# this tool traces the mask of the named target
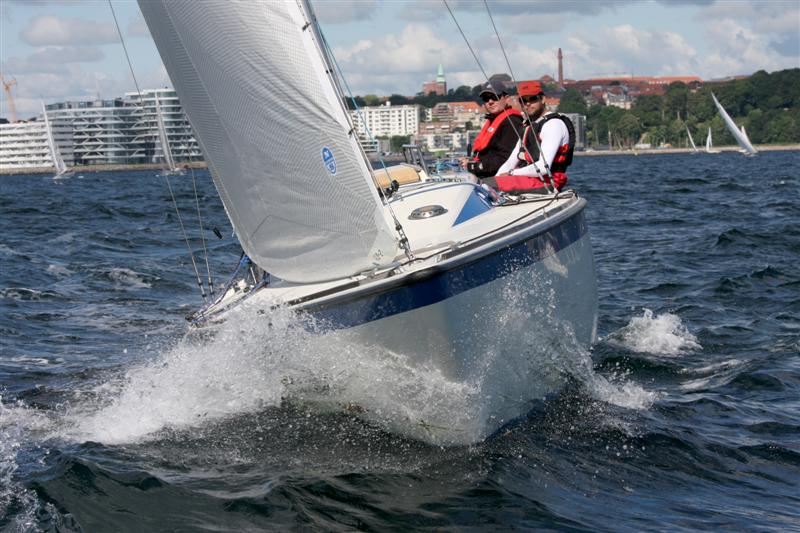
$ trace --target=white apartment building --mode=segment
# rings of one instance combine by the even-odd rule
[[[33,122],[23,122],[0,124],[0,169],[27,168],[46,168],[55,166],[50,151],[45,123],[41,119]],[[67,166],[72,166],[74,162],[73,155],[72,128],[70,123],[49,117],[54,139]]]
[[[358,110],[351,110],[350,113],[357,133],[360,139],[368,139],[367,129],[373,138],[412,135],[417,134],[422,106],[418,105],[406,105],[392,106],[388,101],[384,106],[368,106],[362,107]]]
[[[176,163],[202,160],[203,156],[187,118],[183,111],[176,93],[173,89],[164,88],[141,91],[141,105],[139,94],[135,92],[129,92],[125,94],[126,101],[132,105],[140,107],[140,111],[131,127],[132,138],[131,143],[134,158],[143,158],[142,162],[153,163],[163,162],[164,158],[159,138],[156,114],[156,97],[164,122],[168,140],[173,158]]]

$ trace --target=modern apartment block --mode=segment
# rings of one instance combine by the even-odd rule
[[[369,139],[368,131],[373,138],[398,136],[415,135],[418,131],[420,115],[423,107],[419,105],[403,105],[393,106],[388,103],[381,106],[369,106],[350,111],[356,131],[363,145],[367,145],[364,141]]]
[[[0,124],[0,169],[21,168],[39,168],[54,167],[45,124],[43,120],[32,122],[21,122]],[[72,128],[70,123],[50,118],[51,126],[54,138],[60,149],[62,157],[68,166],[73,166],[73,153]]]
[[[107,100],[75,101],[60,102],[46,106],[48,117],[53,127],[55,141],[68,166],[103,164],[127,164],[158,163],[164,160],[162,148],[160,144],[156,114],[156,97],[159,103],[173,158],[178,163],[203,160],[202,153],[173,89],[152,89],[137,93],[126,93],[125,97]],[[31,122],[0,125],[0,164],[4,168],[24,168],[52,166],[42,116]]]
[[[125,94],[126,101],[141,108],[131,129],[133,136],[131,143],[135,150],[135,158],[145,158],[142,162],[155,163],[165,161],[159,140],[156,99],[163,119],[172,155],[176,163],[195,161],[201,161],[203,156],[187,118],[183,111],[176,93],[173,89],[164,88],[142,91],[140,104],[139,93],[131,92]]]

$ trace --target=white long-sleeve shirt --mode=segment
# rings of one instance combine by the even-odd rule
[[[540,133],[541,141],[541,150],[539,159],[532,164],[522,167],[516,168],[522,161],[518,155],[521,150],[521,138],[517,143],[511,155],[499,169],[496,175],[509,174],[527,176],[543,176],[547,174],[544,162],[547,161],[547,167],[551,167],[556,154],[561,146],[569,143],[569,132],[563,120],[556,119],[547,121],[543,126]],[[546,113],[535,122],[539,122],[552,113]],[[534,135],[533,130],[528,135]]]

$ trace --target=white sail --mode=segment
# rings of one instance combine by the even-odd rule
[[[172,171],[177,170],[172,156],[168,138],[159,100],[158,92],[155,92],[155,100],[156,116],[159,134],[159,137],[163,155],[168,170]]]
[[[689,141],[694,152],[697,152],[698,150],[693,139],[687,124],[685,125]]]
[[[731,134],[736,140],[743,151],[751,155],[757,153],[757,151],[753,146],[745,133],[737,127],[735,123],[718,101],[712,91],[711,94],[714,102],[728,129]]]
[[[51,125],[48,117],[44,103],[42,101],[42,109],[48,141],[48,146],[50,150],[51,156],[57,175],[62,175],[68,172],[67,167],[61,155],[55,140]]]
[[[398,247],[345,109],[330,79],[308,8],[297,2],[198,2],[194,0],[139,0],[140,7],[184,109],[196,133],[224,205],[245,252],[262,268],[281,278],[299,283],[338,278],[394,260]]]

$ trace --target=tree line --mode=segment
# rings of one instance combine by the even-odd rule
[[[697,144],[702,144],[710,127],[715,145],[737,144],[728,131],[712,100],[711,91],[738,125],[744,125],[752,142],[756,144],[799,143],[800,136],[800,69],[790,69],[771,73],[762,70],[745,79],[690,87],[681,82],[671,83],[664,96],[640,95],[629,110],[603,105],[587,105],[581,94],[571,87],[561,96],[559,112],[579,113],[587,116],[587,142],[589,146],[608,145],[610,137],[613,147],[631,147],[638,142],[650,143],[654,147],[663,144],[685,147],[688,143],[687,126]]]

